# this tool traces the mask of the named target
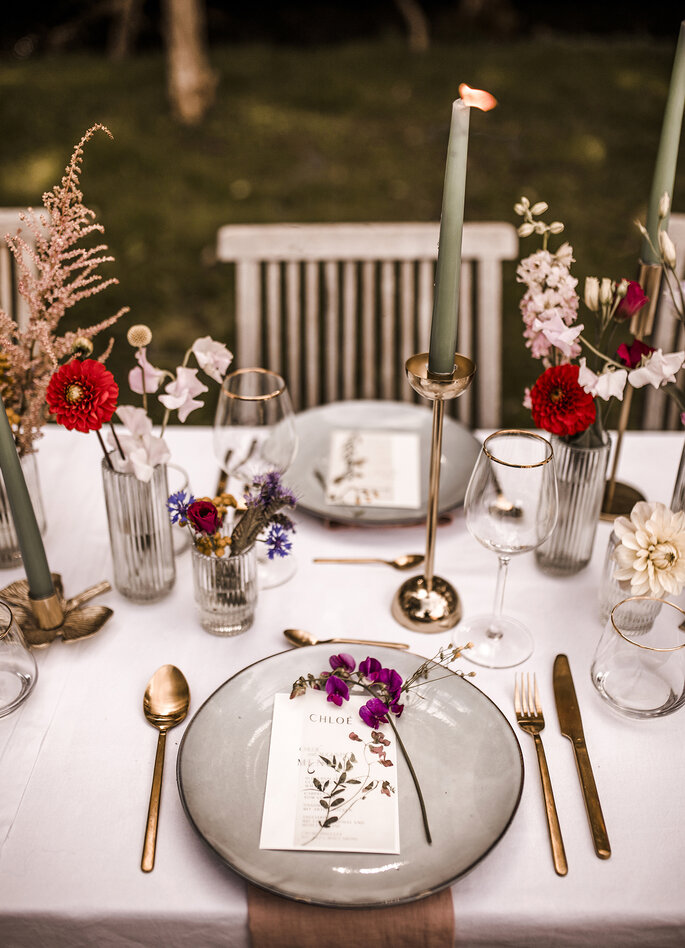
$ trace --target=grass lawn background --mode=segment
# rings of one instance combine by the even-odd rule
[[[644,220],[675,48],[674,42],[649,39],[550,38],[500,43],[484,41],[434,46],[426,55],[412,55],[400,41],[391,40],[307,49],[249,45],[212,49],[212,60],[220,78],[216,104],[200,128],[188,129],[172,121],[167,107],[163,56],[153,52],[116,65],[95,54],[76,54],[18,62],[0,59],[0,205],[40,205],[42,192],[57,183],[73,147],[88,126],[101,121],[113,131],[114,142],[99,134],[86,148],[82,185],[86,203],[97,211],[117,262],[112,271],[121,284],[76,308],[70,326],[101,318],[128,304],[132,310],[115,331],[117,342],[109,364],[122,385],[132,359],[124,334],[133,322],[147,322],[155,333],[149,356],[155,364],[172,368],[195,336],[208,333],[233,347],[232,280],[229,267],[213,263],[214,234],[222,223],[435,220],[439,219],[451,105],[461,81],[489,90],[500,100],[497,110],[472,117],[465,219],[517,221],[511,206],[523,194],[550,203],[550,218],[563,220],[577,260],[574,271],[581,283],[587,275],[635,278],[640,241],[634,219]],[[524,348],[517,304],[521,294],[511,263],[505,274],[504,423],[529,424],[529,415],[521,407],[522,388],[533,381],[539,368]],[[216,395],[210,391],[206,408],[191,415],[188,423],[211,422]],[[674,209],[685,211],[685,179],[682,173],[675,186]],[[524,255],[538,247],[533,237],[520,244]]]

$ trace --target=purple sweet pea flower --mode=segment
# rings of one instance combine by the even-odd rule
[[[403,681],[401,676],[393,669],[382,668],[378,676],[378,682],[386,687],[389,694],[396,700],[399,696]]]
[[[347,653],[340,653],[330,657],[329,662],[331,667],[334,671],[340,668],[342,668],[349,672],[353,672],[356,666],[356,663],[353,657]]]
[[[349,690],[347,684],[341,679],[332,674],[326,681],[325,689],[327,693],[327,700],[338,706],[342,706],[342,700],[349,700]]]
[[[367,725],[373,729],[377,729],[380,724],[388,722],[388,710],[384,703],[378,698],[372,698],[361,707],[359,711],[360,716]]]
[[[378,677],[383,668],[377,659],[370,657],[366,657],[368,658],[360,663],[359,670],[363,677],[365,679],[369,682],[374,682],[378,680]]]

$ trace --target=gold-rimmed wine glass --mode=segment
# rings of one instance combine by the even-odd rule
[[[297,448],[297,437],[292,404],[285,380],[278,373],[262,368],[255,367],[236,370],[224,378],[219,395],[213,430],[214,453],[223,472],[222,486],[241,497],[256,476],[274,471],[284,474],[294,459]],[[262,553],[263,544],[257,544],[260,584],[263,588],[278,585],[293,576],[295,560],[292,556],[269,560]]]
[[[554,528],[557,514],[557,489],[552,447],[544,437],[532,432],[515,429],[506,429],[494,433],[485,439],[470,479],[465,498],[466,525],[469,531],[480,543],[497,554],[499,562],[493,612],[463,621],[462,636],[473,643],[473,647],[464,652],[464,657],[477,664],[494,668],[511,667],[525,661],[533,651],[533,641],[529,630],[519,621],[503,614],[503,601],[508,565],[512,556],[531,551],[548,538]]]

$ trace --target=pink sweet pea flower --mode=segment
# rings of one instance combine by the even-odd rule
[[[196,339],[191,349],[201,369],[216,382],[221,383],[226,372],[233,358],[232,354],[224,344],[215,341],[209,336]]]
[[[140,365],[129,372],[128,381],[131,391],[137,394],[150,394],[156,392],[162,382],[165,373],[151,365],[147,359],[145,348],[139,348],[135,355],[136,360]]]
[[[178,367],[176,379],[165,386],[166,395],[159,396],[160,401],[168,410],[178,410],[179,421],[184,422],[190,413],[203,405],[202,401],[196,399],[195,396],[208,391],[207,387],[197,379],[197,369],[192,369],[185,367]]]
[[[650,383],[656,390],[664,384],[675,382],[677,373],[685,361],[685,351],[663,354],[662,349],[657,349],[644,359],[640,365],[629,372],[628,379],[631,385],[636,388],[641,388]]]
[[[579,369],[578,382],[585,391],[595,397],[599,397],[605,400],[615,397],[622,401],[628,375],[627,370],[623,369],[614,370],[608,367],[600,374],[595,373],[587,367],[585,356],[579,360]]]
[[[535,319],[532,326],[533,331],[541,333],[551,345],[560,350],[565,357],[573,358],[580,354],[580,347],[576,340],[584,328],[583,324],[571,326],[567,325],[559,313],[555,313],[550,319],[546,320]]]

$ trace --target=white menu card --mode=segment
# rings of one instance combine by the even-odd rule
[[[266,788],[260,842],[261,849],[388,853],[399,854],[399,821],[397,787],[397,749],[391,726],[385,725],[373,732],[359,717],[358,709],[368,698],[353,695],[340,708],[327,701],[326,692],[309,690],[291,701],[289,694],[275,694]]]
[[[326,501],[333,505],[420,508],[420,438],[417,432],[370,430],[334,429],[330,436],[328,474],[326,482]]]

